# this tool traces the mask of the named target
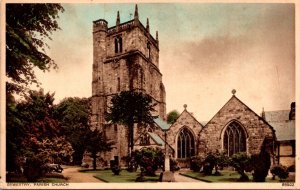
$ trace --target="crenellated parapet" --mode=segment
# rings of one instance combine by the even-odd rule
[[[108,24],[106,20],[102,19],[97,19],[99,20],[93,21],[93,32],[95,32],[102,31],[107,32],[108,28]]]
[[[158,36],[156,40],[150,33],[149,28],[147,29],[139,20],[137,25],[136,23],[135,25],[135,20],[131,20],[126,22],[115,26],[111,27],[107,29],[107,36],[116,35],[125,31],[131,30],[137,27],[143,32],[145,36],[148,36],[149,40],[157,48],[159,48],[158,40]]]

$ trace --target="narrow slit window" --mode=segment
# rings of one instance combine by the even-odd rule
[[[117,91],[120,91],[120,77],[118,77],[117,80]]]
[[[123,50],[122,38],[120,36],[119,39],[119,49],[121,53]]]
[[[115,53],[118,53],[118,38],[115,38]]]
[[[119,36],[115,38],[115,53],[120,53],[124,50],[123,49],[122,37]]]
[[[151,46],[149,41],[147,44],[147,58],[150,58]]]

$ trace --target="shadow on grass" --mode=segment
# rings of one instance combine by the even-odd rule
[[[217,181],[224,182],[242,182],[244,181],[240,181],[239,178],[222,178],[219,180]]]
[[[109,183],[136,183],[136,179],[140,176],[140,172],[129,172],[125,170],[120,171],[120,175],[114,175],[111,170],[99,170],[97,171],[84,171],[86,172],[95,174],[94,177],[102,181]],[[159,175],[155,175],[157,176],[144,176],[145,181],[143,182],[158,182],[159,180]]]
[[[80,169],[77,171],[85,173],[97,173],[95,172],[106,170],[110,170],[108,169],[95,169],[97,170],[89,169]]]
[[[196,172],[179,173],[181,174],[181,175],[192,178],[197,180],[206,182],[211,183],[222,183],[226,182],[231,183],[242,183],[246,182],[257,183],[253,181],[251,173],[247,173],[248,177],[249,177],[249,181],[240,181],[240,176],[237,172],[233,171],[223,171],[221,176],[215,176],[213,175],[207,176],[202,173]],[[272,180],[271,177],[267,177],[265,182],[263,183],[283,183],[278,179]],[[290,175],[288,179],[284,180],[284,182],[295,182],[295,177],[294,175]]]

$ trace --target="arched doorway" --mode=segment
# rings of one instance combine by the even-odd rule
[[[228,156],[231,156],[236,153],[241,152],[246,152],[246,135],[244,130],[241,125],[234,121],[228,125],[224,133],[223,142],[223,149],[225,153],[227,153]]]
[[[179,132],[179,134],[177,140],[177,158],[182,159],[186,159],[191,157],[195,155],[195,142],[194,137],[190,130],[185,127]]]

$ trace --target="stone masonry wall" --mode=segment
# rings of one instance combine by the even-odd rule
[[[195,143],[195,147],[197,147],[197,136],[201,130],[202,129],[202,125],[186,110],[184,110],[176,121],[176,122],[171,125],[170,129],[167,133],[167,141],[171,147],[175,150],[175,158],[177,158],[177,141],[178,135],[182,129],[186,127],[188,129],[189,129],[194,136]],[[196,149],[196,153],[197,155],[197,151]]]
[[[116,57],[114,39],[115,41],[116,36],[118,36],[122,37],[123,45],[123,51],[116,54],[119,55],[125,53],[129,53],[135,50],[139,50],[144,56],[148,58],[148,48],[147,46],[149,43],[150,47],[150,62],[152,62],[158,69],[159,65],[159,60],[158,53],[159,53],[157,48],[149,39],[148,35],[151,35],[149,34],[144,34],[140,27],[134,27],[134,28],[130,30],[124,31],[111,35],[107,36],[106,40],[107,42],[107,52],[106,57],[108,58],[115,57],[115,55]]]
[[[235,121],[241,125],[245,130],[247,134],[247,138],[246,143],[247,153],[252,154],[259,153],[265,137],[269,137],[274,138],[274,132],[271,126],[266,123],[263,119],[256,114],[249,108],[237,98],[234,95],[221,109],[205,126],[199,134],[199,140],[198,153],[203,156],[207,153],[211,151],[220,150],[222,151],[223,147],[222,148],[223,143],[222,132],[224,132],[229,124],[233,121]]]

